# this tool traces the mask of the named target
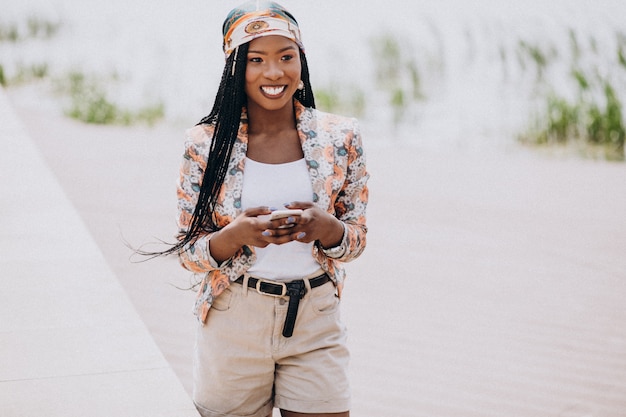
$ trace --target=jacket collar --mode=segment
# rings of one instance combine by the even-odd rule
[[[329,134],[322,129],[318,129],[317,113],[314,109],[305,107],[294,98],[294,107],[296,122],[296,128],[300,139],[305,161],[307,165],[314,195],[312,197],[314,203],[324,210],[328,210],[329,198],[326,181],[331,178],[334,172],[334,160],[332,151],[329,152]],[[238,136],[231,158],[228,172],[225,181],[230,183],[228,192],[237,211],[241,211],[241,196],[243,185],[243,176],[236,173],[243,174],[248,142],[248,120],[247,109],[243,108]],[[223,204],[227,202],[222,200]]]

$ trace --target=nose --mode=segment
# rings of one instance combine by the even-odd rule
[[[283,76],[284,73],[280,67],[279,63],[273,62],[269,62],[264,73],[265,77],[272,80],[276,80]]]

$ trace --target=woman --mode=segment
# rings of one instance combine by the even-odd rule
[[[223,24],[225,68],[212,112],[188,133],[178,192],[180,242],[169,252],[177,252],[184,267],[203,276],[194,310],[199,319],[194,362],[194,402],[202,416],[270,416],[274,407],[280,408],[282,416],[349,416],[350,400],[347,372],[346,330],[339,318],[339,298],[345,274],[342,264],[359,256],[366,245],[367,171],[356,120],[319,112],[315,107],[299,26],[291,14],[276,3],[253,1],[232,10]],[[277,208],[297,210],[273,221],[271,215]]]

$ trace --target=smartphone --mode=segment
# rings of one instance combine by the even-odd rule
[[[291,216],[297,215],[301,215],[303,211],[300,209],[285,209],[283,210],[276,210],[272,212],[270,216],[270,220],[275,220]]]

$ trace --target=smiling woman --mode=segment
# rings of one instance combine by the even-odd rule
[[[304,157],[294,119],[293,95],[304,87],[301,78],[301,66],[298,48],[295,42],[281,36],[267,36],[250,41],[245,87],[249,124],[247,157],[258,162],[276,164],[292,162]]]
[[[213,110],[188,132],[178,191],[179,223],[179,242],[158,255],[177,254],[183,266],[197,274],[200,287],[194,310],[199,320],[194,361],[194,401],[201,416],[269,416],[276,406],[283,416],[349,416],[350,394],[347,371],[346,329],[340,318],[339,299],[345,276],[343,263],[359,257],[366,245],[367,172],[357,120],[316,111],[299,25],[292,15],[275,2],[252,1],[230,12],[223,26],[223,45],[226,62]],[[273,218],[269,215],[280,207],[293,210],[289,216]]]

